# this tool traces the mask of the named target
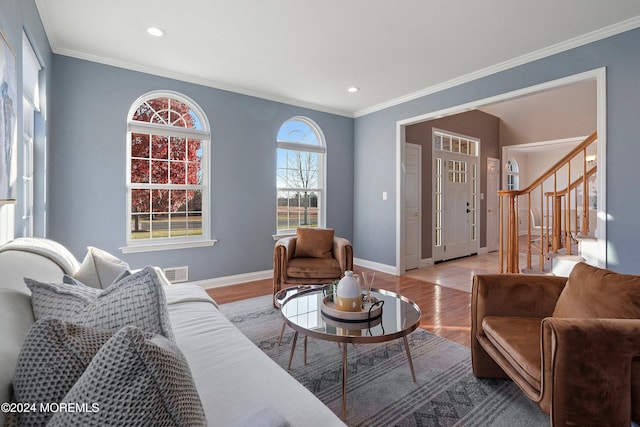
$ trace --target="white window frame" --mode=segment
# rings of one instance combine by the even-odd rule
[[[515,158],[510,158],[507,162],[505,166],[507,175],[506,184],[507,190],[519,190],[519,166]]]
[[[23,54],[22,58],[23,88],[23,108],[22,181],[22,229],[21,233],[22,237],[34,237],[34,182],[35,132],[35,118],[40,109],[40,91],[39,80],[42,67],[32,46],[26,34],[23,31],[22,44]]]
[[[121,248],[123,253],[130,253],[212,246],[217,242],[211,239],[210,222],[210,175],[209,170],[211,146],[211,136],[208,118],[198,104],[188,97],[180,93],[172,91],[153,91],[139,97],[132,105],[127,116],[127,134],[126,177],[127,186],[126,203],[126,246]],[[143,184],[131,182],[131,157],[132,133],[151,133],[155,135],[174,136],[201,140],[202,144],[202,156],[201,161],[202,181],[199,185],[179,184]],[[180,189],[201,191],[202,197],[202,235],[160,238],[138,239],[132,239],[131,235],[132,225],[132,214],[131,207],[133,187],[137,189]],[[203,130],[200,130],[131,120],[139,106],[145,102],[156,98],[171,98],[188,105],[197,115]]]
[[[308,125],[315,134],[318,141],[318,145],[314,145],[303,143],[297,143],[286,141],[277,140],[276,149],[276,154],[279,149],[306,152],[317,153],[319,157],[318,160],[318,188],[291,188],[278,186],[278,169],[276,165],[276,232],[272,237],[277,240],[282,237],[295,234],[295,228],[283,229],[279,229],[278,222],[278,195],[280,191],[299,191],[304,190],[318,193],[318,215],[317,228],[326,228],[326,141],[323,133],[320,127],[312,120],[307,117],[301,116],[295,116],[286,120],[278,129],[278,133],[288,123],[294,121],[299,121]]]

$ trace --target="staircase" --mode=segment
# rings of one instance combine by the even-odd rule
[[[499,271],[509,273],[529,273],[567,276],[576,263],[583,261],[597,266],[597,239],[593,236],[596,224],[596,210],[591,208],[595,201],[591,200],[589,184],[597,178],[597,168],[595,160],[597,133],[594,132],[550,168],[525,189],[499,191],[500,226],[499,231]],[[523,260],[525,265],[519,266]]]

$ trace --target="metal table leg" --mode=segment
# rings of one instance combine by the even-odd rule
[[[291,369],[291,365],[294,354],[298,336],[298,332],[296,331],[293,338],[292,344],[289,361],[288,366],[289,371]]]
[[[346,405],[347,383],[347,350],[348,346],[347,343],[343,343],[342,365],[343,371],[342,386],[342,419],[346,421]]]
[[[408,340],[406,336],[404,336],[403,339],[406,352],[409,366],[411,371],[412,377],[414,382],[417,382],[414,370],[411,353],[410,352]]]

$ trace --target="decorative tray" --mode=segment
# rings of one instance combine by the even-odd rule
[[[342,311],[338,309],[336,303],[332,300],[334,295],[329,295],[324,297],[321,308],[321,312],[326,318],[340,322],[355,323],[369,322],[378,318],[382,315],[382,307],[385,301],[383,301],[371,296],[372,304],[369,308],[356,312]]]

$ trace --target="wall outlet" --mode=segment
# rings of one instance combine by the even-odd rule
[[[382,200],[387,200],[388,196],[388,194],[385,190],[383,193],[382,191]]]

